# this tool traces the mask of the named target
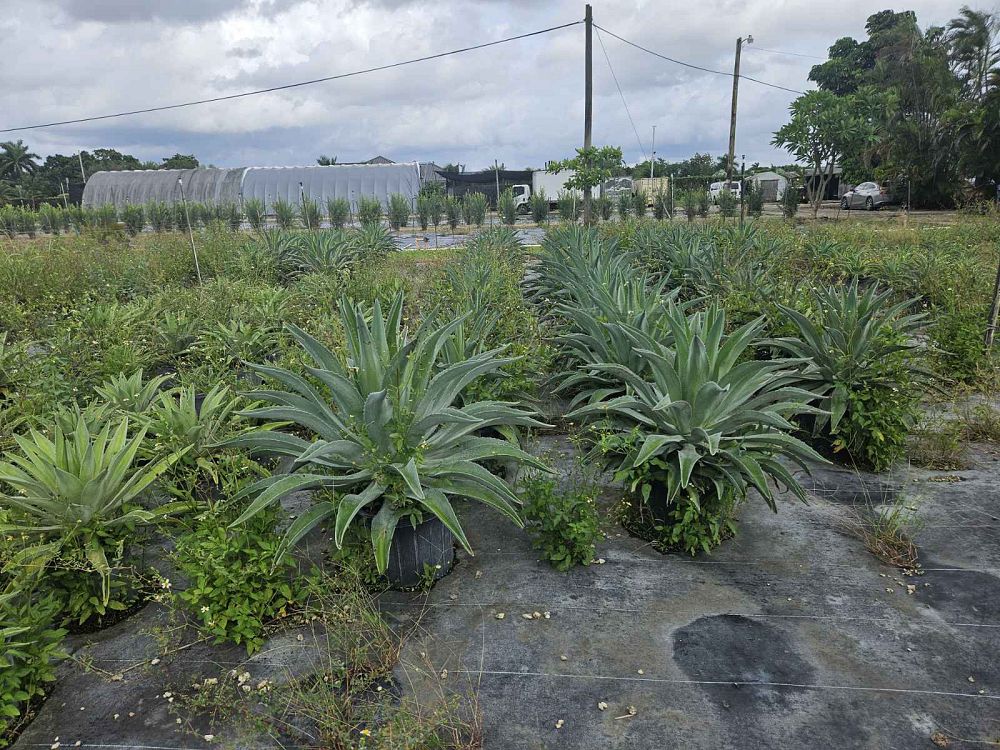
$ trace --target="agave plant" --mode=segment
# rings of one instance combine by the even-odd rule
[[[169,376],[163,375],[145,381],[142,370],[137,370],[130,375],[120,374],[95,387],[96,394],[104,401],[105,407],[113,413],[121,413],[135,415],[143,414],[151,407]]]
[[[257,198],[246,199],[243,208],[247,220],[253,230],[259,231],[264,228],[266,221],[265,211],[263,202]]]
[[[74,430],[66,433],[57,421],[51,439],[37,430],[13,437],[21,451],[7,453],[0,463],[0,487],[11,488],[11,492],[0,491],[0,508],[7,512],[7,521],[0,531],[20,538],[25,546],[15,554],[15,561],[35,569],[43,568],[56,558],[73,562],[100,577],[101,598],[94,606],[100,614],[108,603],[111,589],[112,561],[121,557],[121,540],[130,527],[149,522],[172,511],[171,506],[162,506],[152,511],[139,508],[134,502],[181,454],[171,454],[154,463],[136,467],[136,458],[145,437],[145,429],[141,428],[129,439],[130,423],[127,417],[113,425],[110,421],[96,434],[92,434],[84,415],[79,415]],[[85,608],[83,620],[92,612]]]
[[[350,233],[348,237],[348,243],[351,247],[355,259],[367,261],[377,260],[382,258],[398,249],[389,230],[380,224],[376,223],[367,223]]]
[[[321,210],[317,202],[306,196],[302,196],[299,209],[299,219],[304,228],[314,230],[319,229],[322,218]]]
[[[901,452],[906,433],[913,422],[913,412],[918,395],[913,383],[929,378],[930,373],[916,362],[912,354],[920,347],[914,337],[926,324],[926,313],[905,313],[916,307],[917,299],[891,303],[892,290],[880,291],[877,284],[861,292],[856,278],[846,287],[819,287],[814,294],[814,319],[793,308],[779,305],[780,310],[797,326],[801,337],[773,338],[770,343],[806,361],[802,374],[803,380],[821,396],[820,405],[826,413],[815,416],[813,435],[844,433],[835,445],[861,457],[877,468],[884,468]]]
[[[243,522],[292,491],[324,487],[337,493],[336,499],[320,501],[291,525],[283,541],[289,546],[326,519],[335,516],[333,540],[340,547],[348,528],[363,510],[370,515],[370,533],[378,571],[386,572],[394,531],[404,518],[415,527],[426,518],[436,517],[468,551],[470,546],[452,505],[452,497],[479,499],[520,525],[517,497],[508,486],[479,464],[487,458],[506,458],[543,469],[537,460],[506,441],[476,436],[487,427],[539,425],[528,410],[504,402],[484,401],[455,406],[460,393],[473,381],[510,363],[494,349],[441,368],[440,352],[460,321],[439,326],[429,319],[411,336],[402,323],[403,297],[398,295],[384,315],[378,301],[371,312],[342,298],[339,309],[346,336],[346,357],[340,358],[307,333],[291,325],[289,331],[315,363],[307,372],[324,386],[320,390],[299,375],[277,367],[254,366],[260,375],[281,384],[285,389],[260,391],[252,395],[274,405],[243,412],[247,418],[294,423],[315,436],[314,441],[271,429],[255,430],[231,440],[227,444],[294,458],[291,473],[274,475],[248,486],[236,499],[253,498],[236,523]]]
[[[168,359],[175,359],[189,350],[197,340],[198,326],[198,321],[182,310],[175,313],[167,311],[162,314],[156,322],[153,334],[155,339],[161,350]]]
[[[295,256],[299,272],[310,273],[337,273],[349,267],[357,258],[360,249],[357,243],[351,241],[343,231],[333,230],[322,230],[302,236]]]
[[[350,202],[345,198],[330,198],[327,203],[328,216],[331,228],[338,229],[342,229],[350,218]]]
[[[296,223],[297,213],[295,206],[289,202],[282,199],[276,199],[272,205],[277,226],[283,230],[288,230],[294,228]]]
[[[618,477],[628,480],[648,504],[652,496],[654,517],[670,530],[671,542],[692,553],[719,543],[733,505],[744,499],[752,486],[774,511],[777,507],[770,481],[782,484],[804,501],[805,491],[780,459],[787,459],[808,471],[807,460],[823,460],[809,446],[792,436],[791,415],[817,411],[808,404],[816,395],[794,385],[798,380],[794,360],[739,361],[764,323],[760,318],[725,336],[725,314],[716,307],[689,315],[672,305],[669,318],[674,347],[664,347],[648,336],[635,335],[636,346],[648,360],[649,370],[645,377],[615,362],[594,367],[620,379],[629,388],[624,395],[609,396],[575,410],[569,416],[605,420],[612,437],[600,447],[619,460]]]

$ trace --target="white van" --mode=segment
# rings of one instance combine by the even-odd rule
[[[741,184],[736,181],[725,182],[720,181],[711,183],[709,189],[709,197],[712,203],[717,204],[719,197],[723,190],[728,190],[738,201],[741,196]]]

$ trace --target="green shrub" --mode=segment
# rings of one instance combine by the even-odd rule
[[[145,224],[145,220],[142,205],[128,205],[122,208],[122,220],[125,225],[126,231],[130,236],[137,236],[142,230]]]
[[[748,215],[757,218],[762,216],[764,208],[764,197],[763,190],[759,183],[754,179],[750,179],[744,184],[745,195],[745,199]]]
[[[430,225],[434,202],[439,200],[439,196],[435,194],[422,193],[418,195],[416,204],[417,218],[421,230],[426,231]]]
[[[613,205],[609,197],[603,195],[592,199],[592,206],[595,219],[599,219],[603,221],[607,221],[611,219],[613,212]]]
[[[366,263],[382,259],[399,249],[388,229],[380,224],[363,224],[360,228],[350,233],[347,240],[353,252],[355,258],[360,261]]]
[[[174,216],[170,206],[164,203],[157,202],[153,202],[146,205],[144,210],[145,216],[151,227],[154,232],[170,231],[172,229]]]
[[[32,238],[35,236],[37,227],[36,213],[30,209],[21,207],[23,208],[16,209],[14,216],[15,224],[18,232]]]
[[[654,193],[653,200],[653,212],[654,218],[658,220],[672,219],[672,208],[670,201],[669,193],[661,188]]]
[[[560,191],[557,198],[557,207],[561,221],[576,222],[582,209],[581,203],[575,191]]]
[[[462,216],[462,202],[452,196],[448,196],[445,201],[445,212],[446,220],[451,230],[454,232],[461,220]]]
[[[377,198],[373,197],[362,196],[358,199],[356,212],[359,222],[363,226],[371,226],[380,224],[383,214],[383,208],[381,203]]]
[[[224,220],[230,230],[234,232],[239,230],[242,225],[244,217],[243,211],[238,203],[226,203],[221,207],[224,214]]]
[[[601,537],[600,518],[596,504],[598,489],[593,485],[575,487],[560,491],[558,482],[554,479],[530,478],[523,483],[522,502],[526,528],[532,538],[533,546],[542,551],[546,559],[559,571],[565,571],[576,565],[588,565],[594,560],[595,544]]]
[[[633,207],[632,196],[627,192],[622,191],[618,196],[617,207],[618,214],[620,219],[624,220],[632,213]]]
[[[916,385],[927,373],[913,358],[918,346],[912,338],[925,324],[925,314],[904,314],[915,305],[915,299],[891,304],[891,290],[881,291],[874,285],[861,293],[856,279],[846,286],[818,288],[812,295],[812,318],[783,304],[778,307],[797,327],[801,338],[788,337],[770,340],[773,344],[806,361],[803,372],[804,383],[821,395],[820,406],[825,413],[814,416],[812,431],[814,436],[827,436],[836,450],[845,450],[852,457],[877,470],[885,469],[904,452],[907,433],[916,416],[919,396]]]
[[[781,199],[781,207],[784,218],[791,220],[795,218],[799,208],[799,188],[789,181],[786,186]]]
[[[641,189],[636,189],[631,193],[632,203],[632,211],[636,217],[641,217],[645,216],[647,207],[647,194]]]
[[[511,188],[507,188],[501,192],[498,200],[497,207],[498,213],[501,223],[512,227],[516,222],[517,214],[517,205]]]
[[[453,324],[422,326],[412,340],[403,322],[403,296],[399,295],[384,315],[378,301],[371,312],[344,299],[341,303],[341,322],[346,334],[346,355],[338,356],[302,330],[289,326],[291,332],[315,363],[314,376],[329,387],[318,390],[305,380],[281,368],[257,366],[255,370],[287,387],[288,391],[264,391],[254,394],[278,407],[244,411],[247,418],[290,420],[321,439],[313,443],[289,432],[263,428],[230,441],[232,446],[293,457],[304,470],[272,476],[248,486],[233,499],[254,498],[236,523],[242,523],[292,491],[321,487],[338,490],[337,501],[321,501],[293,523],[286,534],[286,543],[293,544],[314,527],[334,517],[334,543],[340,548],[346,531],[364,507],[376,512],[369,525],[378,571],[385,572],[396,525],[437,517],[466,549],[470,547],[448,496],[470,497],[484,501],[519,524],[516,495],[478,463],[486,458],[517,461],[544,470],[540,462],[506,441],[474,436],[482,428],[539,425],[527,410],[503,403],[479,402],[453,406],[467,384],[508,364],[493,351],[439,369],[440,346],[452,332]]]
[[[485,194],[477,192],[471,192],[464,195],[462,202],[462,212],[465,223],[469,226],[473,226],[482,227],[485,223],[489,208],[488,200]]]
[[[738,208],[738,200],[733,192],[728,189],[724,189],[720,191],[717,201],[720,213],[724,218],[731,218],[735,216]]]
[[[616,475],[638,494],[663,544],[692,554],[715,547],[732,530],[732,510],[754,487],[772,510],[776,510],[776,500],[767,479],[785,486],[804,501],[806,492],[780,459],[786,459],[808,471],[807,460],[823,460],[810,448],[792,436],[788,416],[813,411],[807,404],[815,395],[792,387],[794,361],[744,359],[764,321],[758,319],[725,336],[725,314],[716,307],[688,315],[671,302],[669,312],[673,346],[668,348],[650,336],[634,333],[637,349],[643,350],[650,361],[648,376],[642,377],[614,361],[594,367],[620,378],[630,389],[625,395],[610,394],[567,415],[597,420],[604,435],[591,454],[619,462]]]
[[[429,193],[432,199],[430,202],[430,223],[435,227],[435,231],[443,219],[446,207],[447,196],[442,192],[443,188]]]
[[[18,231],[16,213],[16,209],[10,205],[0,206],[0,232],[12,240],[17,235]]]
[[[277,226],[283,230],[288,230],[294,228],[296,224],[296,218],[297,212],[295,206],[289,202],[279,198],[273,202],[272,207],[274,213]]]
[[[290,556],[279,551],[281,539],[274,531],[277,514],[271,510],[259,514],[242,525],[230,529],[231,516],[210,514],[200,518],[194,530],[178,539],[174,557],[181,572],[190,584],[176,595],[204,633],[215,637],[215,643],[231,642],[245,647],[250,656],[264,645],[268,625],[288,614],[290,608],[304,600],[306,594],[293,576],[295,565]]]
[[[319,229],[322,221],[322,214],[318,202],[312,199],[307,196],[303,195],[300,200],[299,213],[300,224],[307,229],[314,230]]]
[[[58,615],[59,603],[52,597],[34,598],[24,593],[0,594],[0,747],[7,747],[5,739],[10,731],[16,731],[24,719],[23,710],[32,700],[45,695],[46,685],[56,680],[55,664],[66,655],[61,645],[66,631],[56,627],[53,622]]]
[[[388,216],[389,224],[394,231],[398,231],[402,227],[406,226],[409,222],[411,210],[411,206],[409,201],[403,194],[393,194],[389,196]]]
[[[327,203],[327,208],[329,220],[331,228],[338,229],[342,229],[350,219],[350,202],[345,198],[330,198]]]
[[[547,223],[549,212],[549,200],[543,188],[536,193],[533,193],[530,198],[530,207],[532,219],[536,224]]]
[[[703,218],[708,217],[710,199],[707,191],[703,189],[695,191],[695,194],[697,202],[697,211],[699,216]]]
[[[21,451],[6,453],[6,460],[0,463],[0,486],[13,488],[14,494],[0,493],[0,509],[10,512],[6,528],[19,543],[18,557],[46,570],[46,583],[61,601],[66,618],[81,623],[101,619],[111,610],[125,610],[133,581],[127,578],[122,562],[126,545],[135,528],[172,511],[168,505],[149,512],[136,504],[140,494],[180,456],[171,454],[154,464],[136,467],[136,457],[146,433],[142,428],[129,438],[129,419],[107,424],[93,435],[83,414],[79,414],[71,431],[65,431],[59,421],[54,426],[52,439],[33,429],[28,435],[14,437]]]
[[[688,190],[682,196],[683,209],[686,217],[689,222],[693,221],[699,213],[699,209],[700,197],[698,191]]]
[[[49,204],[42,204],[39,209],[38,214],[39,222],[44,233],[55,235],[60,234],[62,228],[61,211],[56,207]]]
[[[257,231],[261,231],[264,227],[266,223],[266,216],[263,202],[257,198],[252,198],[244,201],[244,210],[248,222],[253,230]]]
[[[934,324],[928,332],[933,345],[936,368],[946,377],[957,381],[970,383],[976,380],[984,366],[989,362],[990,354],[986,348],[984,340],[988,307],[982,304],[963,304],[956,300],[949,300],[946,304],[932,309]]]

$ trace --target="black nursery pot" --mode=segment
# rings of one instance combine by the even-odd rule
[[[433,580],[438,580],[449,572],[454,563],[455,555],[453,533],[435,516],[430,516],[414,528],[408,520],[402,520],[396,527],[390,549],[386,575],[391,585],[397,588],[411,588],[422,584],[425,566],[437,567]]]

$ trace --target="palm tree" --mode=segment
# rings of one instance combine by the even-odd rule
[[[980,99],[988,92],[990,75],[1000,61],[1000,47],[997,43],[997,38],[1000,31],[1000,19],[992,13],[972,10],[967,6],[962,6],[959,17],[950,20],[947,28],[946,39],[950,48],[950,56],[957,73],[962,77],[967,91],[973,98]]]
[[[35,161],[40,156],[29,151],[27,145],[20,139],[15,142],[5,142],[0,145],[0,177],[7,177],[15,181],[23,175],[33,174],[38,166]]]

